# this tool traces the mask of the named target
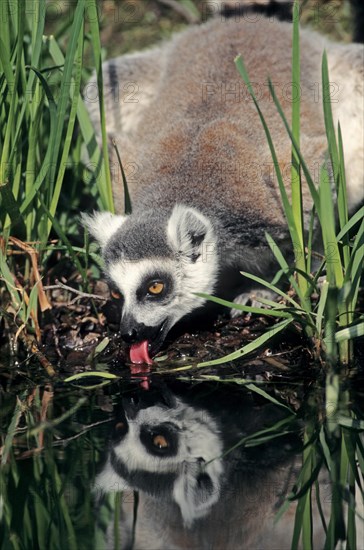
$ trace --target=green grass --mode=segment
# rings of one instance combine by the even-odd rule
[[[101,539],[102,533],[95,524],[94,501],[91,481],[95,474],[95,464],[100,461],[104,446],[106,414],[99,430],[91,420],[91,410],[97,407],[93,396],[86,397],[77,392],[64,392],[55,397],[50,388],[42,390],[38,387],[32,387],[15,396],[7,395],[0,413],[0,421],[9,420],[6,437],[1,429],[2,451],[2,462],[0,472],[0,489],[2,505],[0,511],[0,546],[1,550],[29,548],[75,549],[91,547],[94,532],[102,548]],[[104,506],[100,511],[100,525],[107,511]],[[58,440],[60,432],[65,439],[65,446]],[[26,434],[21,424],[28,426]],[[19,452],[23,457],[19,462]],[[64,432],[59,431],[59,424]]]
[[[322,62],[323,108],[330,163],[333,168],[337,199],[335,204],[332,194],[328,167],[326,162],[321,168],[319,185],[317,190],[300,150],[300,100],[293,102],[291,126],[288,122],[276,95],[273,84],[269,78],[269,88],[272,98],[283,121],[292,144],[291,187],[291,203],[288,197],[267,122],[260,108],[241,56],[236,59],[236,66],[247,87],[259,114],[271,152],[288,227],[295,256],[294,267],[289,265],[272,237],[267,233],[267,241],[281,269],[275,280],[284,273],[297,296],[296,310],[292,311],[292,300],[286,295],[286,307],[272,306],[271,315],[290,317],[292,322],[299,322],[308,337],[312,342],[312,347],[330,363],[335,365],[338,356],[342,364],[348,364],[353,358],[352,338],[364,334],[363,316],[355,313],[364,257],[364,231],[363,208],[349,220],[346,196],[346,186],[344,160],[340,124],[336,135],[332,116],[329,92],[329,79],[326,54],[324,52]],[[315,213],[319,221],[324,251],[322,265],[318,273],[327,272],[320,292],[316,276],[311,275],[311,257],[312,227],[304,228],[302,212],[302,172],[310,191]],[[292,85],[295,90],[300,84],[299,39],[299,7],[297,1],[294,6],[292,69]],[[319,299],[316,305],[310,300],[314,290],[319,292]],[[277,286],[260,280],[262,284],[276,293]],[[354,242],[349,243],[349,230],[355,229]],[[339,220],[339,230],[336,229],[336,220]],[[258,313],[267,312],[262,307]],[[258,279],[244,274],[253,279]]]
[[[87,288],[87,270],[92,253],[87,241],[74,243],[79,237],[78,213],[82,208],[82,200],[101,209],[114,210],[107,148],[106,125],[102,92],[100,98],[102,152],[97,145],[93,128],[80,94],[82,85],[90,74],[83,60],[92,58],[90,64],[96,67],[99,89],[102,90],[102,52],[98,17],[92,17],[96,9],[96,0],[80,0],[67,17],[68,25],[59,24],[54,35],[45,35],[46,0],[35,2],[34,9],[25,9],[24,5],[33,6],[32,2],[4,0],[2,8],[4,15],[0,22],[0,84],[2,93],[0,103],[0,224],[3,241],[0,248],[1,284],[10,297],[10,307],[3,298],[1,306],[15,312],[17,328],[26,329],[40,338],[38,312],[51,307],[43,290],[41,275],[55,249],[70,258]],[[294,267],[289,265],[271,237],[267,235],[268,242],[276,256],[281,269],[273,283],[284,273],[298,296],[294,304],[286,295],[287,306],[271,305],[269,315],[297,322],[303,327],[315,350],[325,350],[327,359],[334,361],[338,350],[342,363],[348,363],[352,355],[351,338],[364,334],[364,322],[354,313],[357,300],[363,254],[363,226],[360,222],[360,213],[349,221],[346,204],[344,164],[340,128],[336,136],[333,125],[329,99],[327,64],[324,56],[323,63],[324,114],[329,147],[338,193],[337,205],[332,203],[327,171],[323,166],[320,187],[316,189],[299,149],[300,101],[293,103],[291,125],[287,122],[270,82],[271,93],[292,141],[292,204],[288,199],[267,124],[260,110],[242,60],[235,61],[260,114],[271,150],[296,259]],[[330,262],[324,262],[321,271],[326,268],[327,276],[317,305],[312,304],[310,296],[317,288],[316,279],[310,275],[312,233],[303,227],[301,188],[302,172],[310,187],[326,250],[330,252]],[[292,86],[299,85],[300,75],[298,26],[294,26]],[[19,256],[7,256],[6,251],[18,251],[21,246],[23,251],[22,259],[15,263]],[[82,156],[83,147],[88,151],[89,163],[86,167]],[[357,230],[354,243],[349,240],[349,230]],[[193,13],[192,3],[186,0],[185,7]],[[240,308],[255,313],[262,313],[261,309]],[[340,224],[338,236],[334,221],[337,216]],[[66,56],[62,50],[63,43],[67,43]],[[329,204],[328,208],[320,209],[320,203]],[[50,237],[57,240],[57,244],[49,244]],[[139,17],[150,17],[144,11]]]
[[[86,235],[84,241],[80,239],[79,213],[86,208],[114,211],[107,146],[105,113],[103,104],[101,63],[106,53],[100,41],[111,22],[115,33],[122,22],[127,35],[130,30],[153,27],[153,38],[158,31],[163,36],[187,21],[172,10],[165,8],[161,17],[162,27],[157,31],[154,27],[155,10],[161,7],[157,2],[138,6],[135,14],[130,3],[117,1],[114,11],[108,12],[109,6],[100,5],[98,0],[81,0],[75,3],[57,5],[56,18],[53,6],[48,6],[46,0],[3,0],[1,4],[0,35],[0,266],[0,318],[6,318],[13,331],[33,335],[40,341],[41,335],[39,315],[51,307],[44,291],[42,278],[56,253],[61,254],[63,262],[68,257],[81,275],[84,288],[88,288],[87,269],[99,264]],[[97,74],[102,140],[102,151],[97,143],[94,130],[80,92],[95,67]],[[120,48],[144,46],[148,44],[147,36],[140,43],[132,37]],[[189,14],[197,13],[192,0],[184,0],[183,5]],[[165,29],[168,15],[171,19],[169,27]]]
[[[306,336],[307,345],[316,359],[324,365],[326,374],[325,395],[323,409],[315,408],[306,419],[304,434],[305,448],[302,457],[302,468],[289,500],[297,502],[294,531],[291,548],[313,548],[313,532],[312,507],[315,500],[320,508],[320,498],[318,494],[318,478],[323,466],[327,468],[332,486],[332,503],[328,526],[323,519],[322,529],[326,530],[326,549],[333,549],[346,541],[345,548],[356,548],[356,524],[363,519],[358,516],[357,503],[364,498],[362,479],[364,472],[364,456],[361,436],[364,426],[350,400],[350,394],[345,388],[344,372],[353,365],[353,339],[364,336],[364,317],[357,309],[358,297],[364,262],[364,207],[349,218],[346,196],[346,185],[343,146],[340,125],[335,130],[331,109],[327,57],[324,51],[322,61],[323,108],[328,150],[327,162],[321,167],[318,189],[315,184],[300,150],[300,100],[292,104],[292,117],[289,123],[276,95],[272,81],[268,80],[270,94],[281,117],[292,145],[291,164],[291,203],[285,188],[269,126],[261,110],[242,57],[238,56],[235,61],[237,69],[246,85],[259,115],[270,148],[293,249],[295,254],[294,265],[289,265],[280,249],[267,232],[266,238],[280,268],[273,281],[269,282],[248,273],[242,273],[243,276],[260,284],[278,294],[284,302],[279,304],[263,299],[261,308],[240,305],[203,294],[198,295],[222,305],[249,313],[267,315],[281,320],[252,342],[222,358],[197,364],[198,368],[220,366],[257,351],[278,333],[290,326],[299,326]],[[299,5],[296,0],[293,15],[292,86],[296,90],[300,84]],[[323,260],[316,274],[311,273],[314,217],[317,217],[323,245]],[[311,194],[313,206],[309,227],[304,226],[302,211],[302,197],[303,175]],[[284,293],[276,284],[282,277],[286,278],[295,295]],[[331,164],[337,198],[334,202],[328,164]],[[189,365],[166,370],[177,373],[192,369]],[[248,386],[250,381],[234,377],[232,382]],[[202,375],[200,380],[218,380],[220,376]],[[263,391],[254,384],[250,391]],[[324,276],[324,281],[318,284],[318,276]]]
[[[0,219],[1,232],[0,262],[3,316],[15,319],[14,334],[26,330],[40,341],[41,333],[37,312],[47,310],[49,304],[42,287],[41,273],[55,250],[70,258],[86,284],[89,250],[87,241],[74,244],[74,238],[79,232],[77,219],[83,197],[101,209],[113,210],[102,94],[100,98],[103,144],[100,152],[80,91],[90,72],[84,60],[93,56],[92,65],[97,68],[99,86],[102,84],[100,31],[97,17],[85,18],[85,9],[90,14],[95,13],[95,0],[78,0],[70,25],[53,34],[45,34],[46,0],[26,1],[33,9],[25,10],[23,1],[3,0],[0,27]],[[346,201],[343,146],[340,127],[334,128],[329,98],[329,78],[325,54],[322,61],[323,107],[328,145],[328,157],[332,164],[338,200],[333,202],[327,166],[322,167],[317,190],[300,150],[300,103],[294,103],[291,120],[287,121],[270,81],[269,86],[272,98],[281,116],[292,144],[292,201],[288,199],[278,162],[274,162],[288,227],[296,255],[294,266],[289,265],[271,236],[267,234],[268,243],[275,255],[280,269],[273,281],[265,281],[248,273],[242,275],[275,291],[284,301],[280,304],[262,300],[270,309],[224,304],[243,311],[275,317],[279,321],[259,338],[224,358],[202,363],[198,367],[219,366],[252,353],[288,327],[299,327],[306,335],[308,345],[325,366],[324,406],[312,410],[304,430],[303,466],[289,500],[298,502],[292,548],[297,548],[301,539],[305,549],[312,548],[312,529],[311,510],[316,494],[318,475],[323,464],[328,468],[334,492],[325,548],[336,548],[340,540],[347,540],[346,548],[355,548],[356,501],[363,497],[364,450],[361,437],[364,427],[360,414],[352,402],[342,375],[353,359],[353,339],[364,335],[364,317],[356,312],[364,255],[364,231],[363,208],[349,219]],[[51,457],[45,465],[35,456],[29,492],[36,499],[37,507],[31,511],[24,505],[24,534],[22,542],[15,533],[19,523],[8,504],[17,500],[5,492],[3,515],[8,529],[2,534],[1,546],[21,548],[24,541],[30,547],[34,543],[33,530],[35,524],[38,546],[56,542],[60,531],[68,537],[70,548],[75,546],[75,535],[57,467]],[[24,399],[21,395],[13,413],[3,447],[3,460],[12,464],[12,471],[2,470],[3,485],[20,495],[16,461],[12,453],[13,438],[21,416],[25,416],[27,426],[35,426]],[[310,189],[324,244],[323,262],[315,276],[311,274],[312,227],[303,226],[301,191],[303,176]],[[274,161],[276,154],[269,127],[261,111],[242,58],[237,58],[236,64],[259,113]],[[293,27],[293,87],[300,82],[298,17]],[[262,397],[272,400],[271,395],[258,385],[235,377],[234,383],[244,385]],[[55,490],[46,496],[38,494],[42,472]],[[277,286],[280,277],[286,277],[296,296],[288,295]],[[93,172],[85,167],[82,155],[83,146],[87,151]],[[203,375],[198,379],[220,381],[221,376]],[[57,523],[49,515],[49,509],[57,511]],[[15,249],[24,253],[21,257],[7,254]],[[256,435],[256,443],[269,436],[265,433]],[[325,273],[325,281],[318,287],[318,276]],[[183,366],[173,371],[189,371],[191,366]],[[97,372],[104,379],[113,375]],[[49,242],[50,238],[58,240],[56,245]],[[314,290],[319,299],[311,299]],[[37,442],[38,431],[31,436]]]
[[[108,164],[103,97],[99,98],[103,136],[103,152],[97,146],[94,131],[80,94],[81,86],[89,75],[84,66],[85,49],[92,50],[100,87],[102,89],[101,50],[97,17],[92,17],[96,12],[96,0],[79,0],[70,25],[65,31],[67,35],[66,55],[53,35],[45,35],[46,0],[31,2],[3,0],[0,26],[0,85],[1,89],[0,112],[0,221],[2,244],[0,248],[1,284],[6,286],[18,324],[23,327],[30,320],[30,329],[39,334],[37,315],[38,305],[42,311],[50,307],[43,291],[38,269],[44,266],[55,247],[49,246],[50,236],[59,239],[59,248],[72,259],[85,280],[85,255],[81,248],[73,248],[67,235],[79,233],[77,212],[80,208],[80,195],[101,208],[113,211],[110,171]],[[5,251],[27,247],[25,261],[10,262]],[[87,150],[92,172],[85,167],[82,157],[82,144]],[[70,186],[71,201],[59,201]],[[86,12],[91,23],[88,35],[86,32]],[[15,270],[22,276],[15,279]],[[90,185],[82,183],[86,179]]]
[[[340,124],[335,134],[329,94],[329,77],[325,52],[322,61],[323,108],[329,155],[332,168],[337,197],[336,204],[333,199],[327,162],[321,169],[319,186],[317,191],[300,150],[300,101],[293,103],[291,127],[288,123],[270,80],[269,87],[272,98],[283,121],[292,144],[291,192],[292,200],[289,204],[269,130],[269,123],[265,121],[256,99],[242,57],[237,57],[236,66],[248,88],[260,116],[272,154],[295,257],[294,272],[288,265],[273,239],[267,234],[268,242],[281,268],[296,292],[298,306],[283,323],[299,323],[312,343],[313,349],[319,351],[327,366],[324,420],[319,422],[319,411],[314,411],[314,422],[305,426],[303,464],[292,499],[298,500],[292,549],[298,548],[300,540],[305,549],[312,548],[313,529],[312,520],[312,505],[314,489],[321,467],[325,464],[328,469],[332,486],[332,504],[325,549],[336,548],[340,541],[346,541],[346,548],[356,548],[356,504],[364,495],[361,479],[363,474],[363,448],[360,433],[363,429],[362,423],[356,421],[356,416],[350,404],[349,394],[340,387],[342,381],[339,376],[340,367],[349,364],[353,359],[353,338],[364,335],[363,316],[356,312],[358,294],[364,259],[364,229],[363,208],[350,220],[347,205],[344,160]],[[326,273],[316,305],[310,300],[313,290],[318,290],[314,276],[310,274],[311,259],[305,229],[308,235],[308,242],[312,242],[309,228],[304,228],[302,216],[302,171],[310,190],[315,211],[319,221],[324,249],[324,259],[320,271]],[[294,6],[293,25],[292,86],[300,86],[298,6],[297,0]],[[273,306],[272,312],[283,314],[292,308],[292,300],[287,295],[285,308]],[[349,242],[349,231],[355,227],[355,238]],[[275,286],[265,283],[267,287],[276,290]],[[335,229],[337,219],[340,229]],[[344,517],[347,508],[347,522]]]

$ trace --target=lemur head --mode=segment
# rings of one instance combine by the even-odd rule
[[[121,332],[123,339],[131,344],[131,359],[135,362],[149,361],[149,354],[154,355],[160,347],[170,329],[181,319],[203,305],[205,301],[194,294],[198,292],[211,293],[214,289],[217,279],[218,265],[215,232],[209,219],[197,209],[177,204],[172,211],[164,210],[141,212],[123,216],[106,212],[83,216],[83,223],[100,244],[105,265],[105,272],[112,289],[120,294],[122,307]]]
[[[114,429],[106,463],[95,481],[95,491],[103,492],[138,490],[160,499],[176,504],[180,511],[185,526],[191,526],[194,521],[207,515],[214,504],[219,500],[223,479],[224,466],[221,456],[223,449],[223,438],[216,420],[207,410],[196,406],[189,406],[182,398],[171,395],[168,402],[145,403],[123,398],[123,409],[118,415]]]

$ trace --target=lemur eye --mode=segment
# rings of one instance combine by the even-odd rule
[[[153,445],[159,449],[165,449],[169,447],[169,444],[164,435],[158,434],[153,437]]]
[[[164,288],[164,283],[160,281],[153,281],[148,288],[148,293],[153,295],[157,295],[161,294]]]
[[[178,427],[170,423],[166,422],[159,426],[141,426],[140,437],[141,442],[149,453],[154,456],[165,457],[175,456],[178,450]]]
[[[111,296],[115,299],[121,299],[122,295],[118,291],[112,290],[111,292]]]

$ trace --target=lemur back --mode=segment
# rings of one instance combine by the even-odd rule
[[[332,106],[336,122],[340,118],[346,152],[350,201],[353,206],[363,191],[363,63],[363,46],[355,44],[345,45],[332,43],[310,30],[301,30],[301,90],[291,90],[291,24],[262,18],[256,24],[248,21],[214,20],[204,25],[191,28],[154,49],[113,59],[104,64],[105,91],[108,135],[116,141],[129,176],[128,181],[135,208],[150,208],[151,200],[159,206],[169,206],[181,200],[202,208],[222,202],[233,214],[254,218],[257,213],[270,223],[282,224],[282,210],[272,167],[272,161],[262,125],[249,94],[234,65],[234,57],[241,53],[270,129],[280,162],[290,169],[290,142],[268,89],[268,76],[272,79],[279,99],[289,120],[292,102],[300,95],[302,116],[301,140],[303,153],[313,171],[320,168],[327,146],[323,122],[321,73],[321,60],[324,49],[328,50]],[[122,185],[117,162],[113,157],[113,171],[118,212],[123,213]],[[93,120],[98,121],[98,104],[94,103],[91,109]]]
[[[109,280],[123,295],[122,331],[131,343],[154,342],[157,350],[172,326],[183,317],[205,305],[205,299],[195,297],[196,292],[217,293],[221,287],[230,300],[237,295],[236,282],[241,269],[269,277],[274,275],[275,269],[265,236],[267,230],[283,248],[289,239],[273,163],[263,128],[254,104],[234,65],[234,57],[242,55],[262,111],[270,130],[289,197],[290,190],[291,146],[289,138],[269,92],[267,80],[270,76],[286,116],[290,121],[292,102],[301,99],[301,150],[316,183],[327,152],[327,142],[323,117],[321,63],[323,51],[327,50],[331,86],[330,95],[335,124],[340,120],[344,144],[349,207],[353,210],[364,198],[363,80],[364,50],[359,44],[344,45],[333,43],[309,30],[301,30],[301,87],[292,90],[291,59],[292,25],[263,17],[256,22],[244,19],[237,21],[217,19],[200,26],[191,27],[151,50],[119,57],[104,64],[105,93],[108,137],[117,144],[126,173],[133,206],[133,215],[124,217],[124,195],[121,175],[111,144],[110,148],[115,202],[119,216],[103,213],[86,219],[86,225],[101,244]],[[303,184],[303,212],[307,223],[312,204],[307,185]],[[98,126],[98,104],[88,104],[92,118]]]

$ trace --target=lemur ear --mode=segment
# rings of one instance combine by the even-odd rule
[[[208,472],[199,463],[184,461],[181,472],[174,484],[173,491],[174,498],[180,509],[184,522],[187,527],[192,525],[194,521],[207,515],[212,507],[220,498],[220,485],[219,478],[214,470]]]
[[[167,233],[167,237],[170,245],[176,252],[184,254],[194,262],[198,259],[202,252],[203,242],[212,241],[213,237],[213,230],[212,225],[208,218],[197,209],[178,204],[174,208],[168,222]]]
[[[119,229],[126,219],[126,216],[116,215],[109,212],[95,212],[91,215],[85,214],[81,214],[81,222],[89,231],[92,236],[97,240],[99,244],[103,247],[114,233]]]

